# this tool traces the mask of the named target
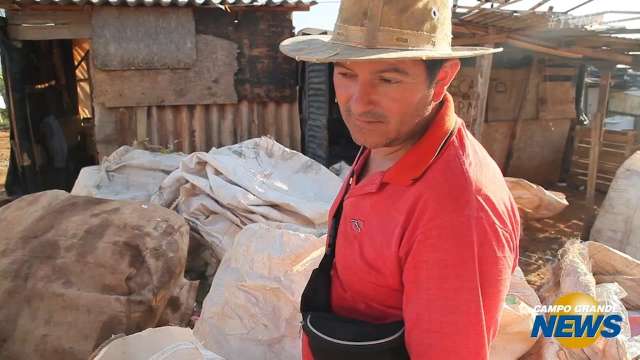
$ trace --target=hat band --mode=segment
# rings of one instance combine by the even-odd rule
[[[384,27],[380,27],[375,34],[375,43],[371,44],[367,44],[367,38],[371,39],[371,34],[367,28],[336,23],[331,41],[337,43],[364,48],[414,49],[451,50],[451,39],[452,37],[450,33],[443,33],[435,35],[430,33],[405,30]]]

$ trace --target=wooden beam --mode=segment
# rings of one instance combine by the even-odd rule
[[[570,12],[586,5],[594,1],[595,0],[587,0],[577,5],[572,8],[568,9],[570,10],[565,11],[565,13],[569,13]]]
[[[91,38],[91,31],[90,26],[71,25],[53,26],[39,26],[17,25],[7,25],[8,38],[15,40],[45,40],[68,39]]]
[[[585,16],[591,16],[606,15],[610,14],[623,15],[636,15],[640,14],[640,11],[600,11],[602,12],[598,12],[587,15]]]
[[[51,10],[43,11],[38,8],[31,10],[7,11],[7,24],[17,24],[40,25],[50,23],[62,25],[66,25],[76,23],[89,23],[90,10],[85,10],[81,7],[77,7],[73,10],[70,9],[61,11],[59,10]]]
[[[616,23],[624,22],[638,20],[640,19],[640,17],[636,16],[637,17],[633,17],[622,19],[613,20],[602,22],[601,25],[611,24]]]
[[[453,41],[454,46],[464,46],[486,44],[492,44],[505,42],[509,36],[506,34],[497,34],[495,35],[476,36],[467,38],[454,38]]]
[[[498,6],[497,9],[501,9],[507,6],[509,6],[520,2],[524,0],[512,0]]]
[[[534,11],[538,8],[549,2],[551,0],[542,0],[540,1],[529,9],[529,11]]]
[[[464,19],[468,18],[477,12],[481,7],[487,3],[481,1],[480,2],[472,7],[468,8],[468,12],[465,14],[464,14],[462,18]]]
[[[608,29],[597,31],[597,34],[602,35],[623,35],[636,34],[640,34],[640,29],[634,28],[635,29],[621,28],[610,28],[612,29]]]
[[[612,67],[601,68],[600,84],[598,98],[597,110],[591,123],[591,144],[587,182],[586,202],[589,207],[595,206],[595,197],[597,173],[600,152],[602,141],[604,119],[607,113],[610,85],[612,74]]]
[[[547,47],[516,39],[508,38],[506,42],[507,43],[513,46],[525,49],[544,54],[549,55],[568,58],[575,59],[579,59],[583,57],[582,55],[574,52],[556,49]]]
[[[267,6],[245,5],[232,5],[228,7],[231,12],[236,11],[240,12],[243,11],[249,11],[272,12],[284,12],[305,11],[309,11],[312,5],[304,4],[298,4],[300,5],[276,6]]]
[[[582,37],[570,40],[570,43],[573,43],[575,47],[591,48],[595,47],[599,48],[606,47],[612,49],[612,48],[623,49],[627,51],[640,51],[640,41],[637,39],[622,38],[618,37],[602,36],[594,36],[590,37]]]
[[[462,28],[466,30],[465,32],[475,33],[485,35],[489,34],[489,27],[481,25],[474,24],[463,20],[459,20],[453,23],[453,25],[454,33],[458,29]]]
[[[516,34],[509,34],[509,38],[515,40],[526,42],[531,44],[549,48],[552,49],[557,49],[560,47],[557,43],[553,43],[548,41],[537,39],[522,35]]]
[[[475,32],[472,30],[463,25],[457,25],[455,24],[453,25],[454,41],[456,36],[459,34],[477,34],[479,33]],[[480,33],[483,34],[485,33]]]
[[[583,55],[585,57],[601,60],[607,61],[612,63],[621,64],[632,66],[634,65],[634,56],[632,55],[624,54],[606,50],[600,50],[585,48],[576,47],[569,49],[569,50],[575,53]]]
[[[91,38],[91,25],[90,21],[91,15],[90,10],[86,10],[80,7],[75,11],[68,10],[62,11],[41,11],[35,10],[7,11],[7,31],[10,39],[21,40],[43,40],[66,39]]]

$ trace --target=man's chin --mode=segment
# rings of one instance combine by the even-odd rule
[[[383,141],[372,139],[364,139],[352,136],[352,141],[353,139],[354,143],[358,145],[369,149],[373,149],[382,148],[387,146],[385,142]]]

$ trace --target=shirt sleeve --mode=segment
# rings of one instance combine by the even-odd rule
[[[504,229],[488,211],[472,211],[454,219],[441,221],[423,227],[416,236],[403,246],[401,260],[403,264],[403,315],[405,323],[405,340],[411,359],[488,359],[491,341],[496,337],[502,305],[509,286],[510,277],[517,263],[518,249],[518,235]]]

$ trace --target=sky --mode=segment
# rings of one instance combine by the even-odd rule
[[[295,12],[293,15],[293,23],[296,31],[306,27],[311,27],[332,30],[336,20],[340,1],[338,0],[315,0],[319,3],[311,7],[310,12]],[[605,21],[614,20],[631,17],[640,17],[640,0],[595,0],[591,3],[571,13],[575,15],[583,15],[606,11],[638,11],[638,14],[630,15],[616,15],[614,14],[606,15]],[[584,2],[584,0],[551,0],[537,10],[547,10],[549,6],[554,6],[554,11],[565,11],[580,3]],[[504,9],[520,10],[530,8],[541,0],[521,0],[516,4],[510,5]],[[616,24],[632,28],[636,28],[640,29],[640,20]],[[459,5],[473,6],[479,2],[476,0],[458,0]]]

